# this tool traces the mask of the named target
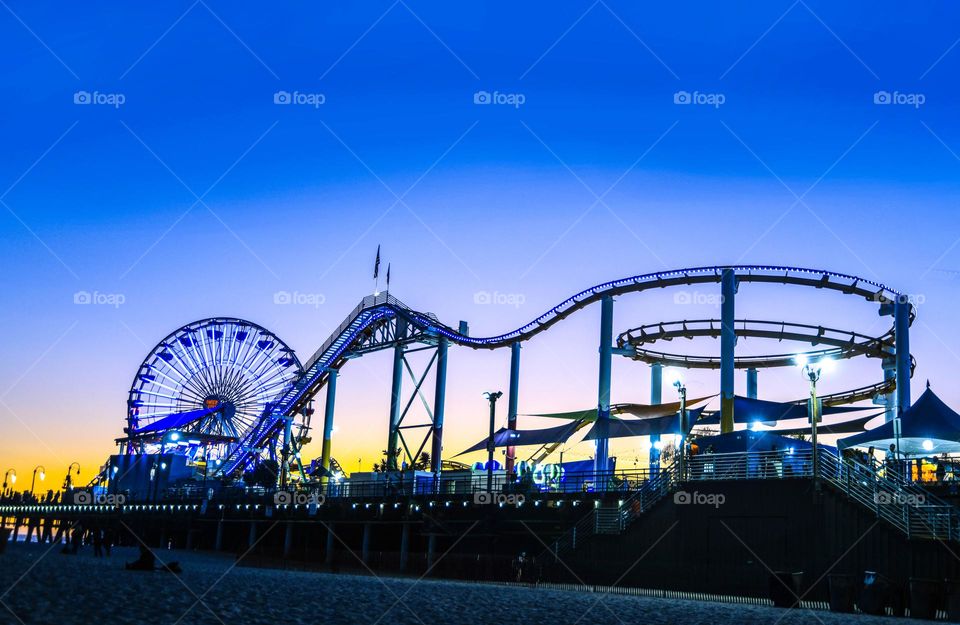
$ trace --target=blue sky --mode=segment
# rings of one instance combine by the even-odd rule
[[[476,333],[511,330],[581,288],[619,276],[700,264],[748,262],[821,266],[886,282],[923,299],[913,336],[919,382],[929,377],[956,407],[960,393],[949,387],[960,351],[953,324],[960,235],[957,218],[960,133],[956,113],[960,29],[956,4],[781,2],[644,5],[622,2],[507,3],[369,2],[354,4],[283,3],[280,7],[210,1],[121,7],[99,2],[70,5],[3,1],[0,13],[2,100],[0,104],[0,282],[4,295],[0,316],[8,330],[0,377],[0,462],[66,464],[77,454],[99,463],[122,428],[125,395],[138,363],[157,340],[181,324],[210,315],[240,315],[269,327],[307,358],[365,293],[377,243],[393,266],[393,294],[448,321],[468,319]],[[526,347],[521,412],[591,406],[596,396],[596,314],[590,310]],[[374,457],[385,439],[388,361],[374,354],[344,372],[338,416],[347,455]],[[506,384],[507,354],[457,351],[451,364],[451,447],[483,436],[481,390]],[[745,314],[877,331],[873,309],[826,296],[762,290],[744,295]],[[618,303],[616,329],[717,311],[677,310],[669,297],[650,296]],[[646,401],[646,371],[625,361],[615,371],[614,401]],[[762,376],[761,393],[777,400],[803,394],[791,371]],[[272,297],[278,290],[323,295],[321,306],[276,306]],[[124,296],[121,306],[77,306],[72,301],[78,290]],[[853,363],[837,388],[872,382],[879,366]],[[478,306],[478,291],[523,295],[518,306]],[[275,104],[278,91],[323,104]],[[474,102],[481,90],[521,104]],[[697,374],[690,383],[713,389],[716,379]]]

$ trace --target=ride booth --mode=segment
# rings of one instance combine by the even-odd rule
[[[188,466],[186,456],[179,454],[165,453],[163,454],[132,454],[112,455],[108,461],[108,484],[107,493],[115,495],[124,495],[128,501],[149,501],[161,498],[168,488],[179,482],[192,478],[194,474],[193,468]]]

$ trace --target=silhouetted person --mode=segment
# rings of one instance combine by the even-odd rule
[[[94,557],[103,557],[103,529],[97,527],[92,530],[92,540],[94,551]]]
[[[111,548],[115,539],[115,533],[112,527],[109,527],[103,530],[103,547],[107,557],[110,557],[111,553]]]
[[[155,570],[155,564],[156,560],[154,555],[146,545],[140,542],[140,553],[139,557],[136,561],[126,563],[125,568],[128,570],[136,570],[151,571]]]

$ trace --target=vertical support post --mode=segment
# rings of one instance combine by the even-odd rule
[[[257,529],[256,522],[250,520],[249,526],[247,548],[248,550],[253,548],[256,543],[257,537]]]
[[[223,539],[223,520],[222,518],[218,521],[217,525],[215,541],[215,551],[222,551]]]
[[[325,562],[328,565],[332,565],[334,561],[336,541],[335,541],[334,522],[329,522],[327,528]]]
[[[435,391],[433,425],[433,433],[431,451],[431,469],[435,476],[440,474],[442,463],[442,441],[445,405],[445,390],[447,369],[448,341],[446,337],[441,336],[437,346],[437,358],[435,376]]]
[[[406,332],[407,321],[401,317],[396,317],[396,327],[393,366],[390,417],[387,447],[387,471],[396,471],[398,467],[396,450],[398,445],[400,413],[402,400],[401,396],[404,353],[404,346],[401,341]]]
[[[405,572],[408,566],[409,552],[410,524],[408,523],[402,523],[402,529],[400,551],[400,572]]]
[[[735,297],[737,288],[734,270],[726,267],[722,270],[721,283],[722,297],[721,308],[721,367],[720,371],[721,383],[721,433],[728,433],[734,430],[734,365],[736,338],[735,331]]]
[[[520,341],[512,343],[511,348],[510,375],[508,397],[508,418],[507,425],[508,429],[515,430],[517,426],[519,383],[520,351],[521,346]],[[506,453],[505,470],[508,477],[514,472],[514,468],[516,456],[516,447],[511,445],[506,448]]]
[[[280,487],[285,488],[288,482],[290,470],[290,460],[292,440],[292,418],[285,416],[283,419],[283,432],[282,455],[280,482]]]
[[[898,416],[897,405],[897,392],[894,390],[883,396],[882,401],[884,408],[884,412],[885,422],[893,421]],[[889,354],[882,359],[883,374],[885,383],[893,382],[895,388],[897,375],[897,364],[895,354]]]
[[[597,416],[598,424],[603,423],[603,427],[608,425],[607,421],[610,416],[610,402],[612,359],[613,327],[613,297],[609,295],[604,295],[601,301],[601,312],[599,358],[598,412]],[[594,472],[598,473],[606,471],[608,467],[609,443],[606,430],[600,430],[601,436],[596,439],[595,446],[595,455]]]
[[[334,424],[334,417],[336,390],[338,375],[338,369],[330,369],[328,373],[328,377],[326,385],[326,397],[325,401],[323,431],[321,465],[323,470],[323,474],[321,478],[321,485],[325,488],[328,482],[328,476],[331,464],[331,458],[332,436]]]
[[[746,371],[746,389],[747,397],[751,399],[758,399],[758,370],[755,368],[748,368]]]
[[[910,379],[911,373],[911,365],[909,336],[911,305],[905,296],[901,295],[897,299],[894,305],[896,362],[896,373],[897,415],[901,414],[909,408],[911,404]]]
[[[288,521],[285,526],[285,530],[283,550],[283,557],[287,559],[290,555],[292,550],[293,536],[293,530],[294,524]]]
[[[427,564],[428,570],[433,568],[434,563],[435,559],[436,545],[436,533],[430,533],[428,537],[427,552]]]
[[[662,403],[662,363],[653,363],[651,366],[651,390],[650,401],[651,405],[658,405]],[[656,477],[659,473],[661,452],[655,445],[660,442],[661,438],[659,434],[652,434],[650,437],[651,446],[649,452],[649,473],[651,478]]]
[[[370,544],[372,529],[372,524],[366,522],[363,527],[361,554],[362,563],[369,564]]]

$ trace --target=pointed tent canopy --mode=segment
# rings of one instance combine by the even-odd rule
[[[852,447],[865,447],[886,448],[899,442],[899,451],[905,455],[924,456],[945,453],[960,453],[960,415],[939,399],[929,387],[916,402],[900,416],[901,430],[898,442],[894,429],[894,422],[890,421],[865,432],[839,440],[837,445],[841,449]]]
[[[677,402],[658,404],[653,405],[624,403],[611,405],[610,410],[612,415],[626,414],[638,418],[659,418],[679,411],[681,404],[678,400]],[[530,414],[525,416],[570,419],[593,421],[597,419],[597,407],[587,409],[568,412]],[[686,400],[689,407],[713,398],[716,394]]]
[[[497,448],[502,447],[532,445],[539,445],[564,442],[582,426],[583,421],[576,421],[551,428],[532,430],[512,430],[505,428],[501,428],[494,433],[494,444]],[[456,455],[463,455],[468,453],[486,449],[489,438],[485,438],[479,442]]]
[[[734,415],[736,423],[749,423],[760,422],[765,424],[774,425],[780,420],[808,418],[807,405],[800,405],[789,402],[784,403],[734,396]],[[868,408],[856,407],[830,407],[824,406],[823,415],[838,414],[863,410]],[[707,415],[699,421],[696,425],[715,425],[720,423],[720,411]]]
[[[677,435],[681,433],[680,414],[679,412],[657,418],[622,420],[611,420],[603,422],[596,422],[583,440],[586,441],[604,437],[609,438],[624,438],[628,437],[671,434]],[[703,408],[688,410],[688,432],[693,423],[699,418]]]

